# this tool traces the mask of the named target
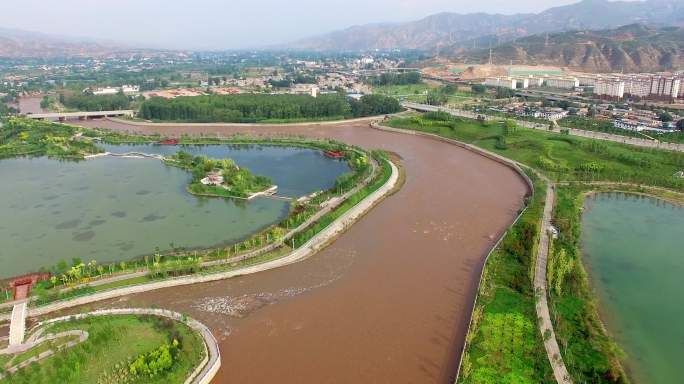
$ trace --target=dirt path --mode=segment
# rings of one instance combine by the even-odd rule
[[[132,126],[109,121],[89,121],[82,124],[143,133],[229,135],[237,133],[260,135],[297,135],[334,139],[369,148],[382,148],[399,154],[406,173],[406,182],[401,191],[386,200],[315,257],[277,270],[216,282],[141,294],[101,306],[155,305],[188,314],[208,325],[219,340],[223,363],[215,382],[344,383],[356,382],[449,383],[454,379],[484,258],[495,241],[515,218],[528,190],[523,180],[510,168],[461,148],[431,139],[377,131],[362,123],[279,127],[163,126]]]
[[[547,268],[550,241],[549,234],[549,230],[552,224],[553,213],[553,209],[555,205],[555,184],[551,182],[547,179],[543,178],[547,184],[547,187],[538,250],[535,267],[534,284],[535,293],[537,297],[536,306],[536,311],[539,322],[539,326],[544,342],[545,349],[554,373],[557,383],[562,384],[572,384],[570,376],[564,364],[551,320],[548,305]]]

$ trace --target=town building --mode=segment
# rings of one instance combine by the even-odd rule
[[[83,92],[92,91],[93,95],[114,95],[120,92],[126,95],[130,95],[139,93],[139,86],[129,85],[124,85],[120,87],[107,87],[94,89],[86,88]]]
[[[602,79],[594,82],[594,93],[599,96],[603,98],[615,99],[618,100],[624,98],[625,88],[625,82],[621,80],[613,79]]]
[[[679,93],[680,83],[680,79],[676,77],[672,76],[662,75],[657,75],[652,77],[651,88],[650,92],[652,97],[662,99],[676,99]]]
[[[650,97],[651,89],[651,77],[647,75],[632,75],[630,76],[625,76],[625,93],[633,97],[646,98]]]
[[[549,77],[545,78],[544,82],[547,87],[562,89],[574,89],[579,87],[579,80],[574,77]]]
[[[484,84],[485,85],[495,87],[502,87],[510,89],[517,89],[517,81],[510,77],[493,77],[491,78],[486,78]]]

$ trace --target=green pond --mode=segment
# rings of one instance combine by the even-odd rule
[[[94,260],[101,262],[126,260],[174,247],[198,248],[231,243],[243,239],[265,227],[283,219],[289,211],[289,201],[259,198],[250,201],[214,198],[200,198],[187,193],[186,186],[192,176],[186,171],[164,165],[160,160],[105,157],[79,162],[58,161],[41,157],[0,160],[0,278],[21,274],[77,257],[85,261]],[[106,146],[107,151],[119,153],[132,151],[165,154],[183,150],[216,158],[233,158],[238,165],[249,168],[254,173],[271,177],[279,189],[280,196],[296,197],[332,187],[337,177],[350,169],[345,162],[327,158],[319,151],[308,149],[261,146],[165,146],[143,145],[139,146]]]
[[[684,376],[684,365],[681,360],[684,353],[684,254],[681,249],[684,238],[684,208],[654,198],[618,193],[602,193],[587,198],[582,221],[582,248],[592,285],[599,298],[602,318],[610,332],[627,355],[626,363],[629,374],[636,383],[662,384],[681,383]]]

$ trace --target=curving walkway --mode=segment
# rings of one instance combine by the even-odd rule
[[[540,174],[538,174],[547,184],[545,203],[541,225],[537,256],[536,258],[534,280],[534,287],[536,302],[536,311],[542,336],[549,361],[553,370],[556,382],[560,384],[572,384],[571,379],[563,360],[550,316],[548,304],[547,269],[550,241],[549,230],[552,225],[552,219],[553,209],[555,205],[555,184]]]
[[[203,324],[195,319],[189,318],[182,314],[173,311],[162,309],[138,308],[124,308],[120,309],[109,309],[96,311],[51,319],[39,324],[45,325],[57,322],[83,318],[91,316],[130,315],[149,315],[165,317],[184,323],[192,329],[200,333],[204,341],[206,355],[202,362],[189,376],[186,380],[184,384],[207,384],[211,382],[221,365],[221,357],[217,342],[214,336],[208,328]]]

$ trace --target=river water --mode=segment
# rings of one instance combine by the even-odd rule
[[[208,325],[219,341],[223,363],[214,383],[453,383],[484,258],[496,239],[515,218],[527,191],[525,183],[514,171],[498,163],[453,145],[426,138],[377,131],[362,122],[327,125],[271,126],[137,126],[108,121],[85,121],[78,124],[144,133],[230,135],[237,133],[257,135],[292,135],[334,139],[368,148],[381,148],[397,153],[406,173],[406,182],[401,190],[381,203],[329,246],[309,259],[283,268],[211,283],[149,292],[102,303],[96,307],[155,305],[187,313]]]
[[[0,225],[0,278],[21,274],[77,257],[87,262],[93,260],[100,262],[119,261],[176,247],[195,248],[229,244],[249,236],[264,227],[279,221],[289,212],[288,202],[264,198],[258,198],[248,202],[234,199],[199,198],[189,194],[185,188],[191,177],[189,172],[165,165],[158,160],[104,157],[80,162],[57,161],[45,158],[20,158],[0,161],[0,215],[3,219]],[[282,195],[296,197],[333,186],[336,177],[350,170],[346,163],[326,158],[321,152],[308,149],[277,147],[212,145],[208,146],[182,146],[183,150],[216,158],[232,158],[239,165],[250,169],[257,174],[271,177]],[[175,152],[182,148],[174,146],[126,146],[106,146],[106,150],[119,153],[133,151],[164,154]]]
[[[618,193],[603,193],[587,197],[582,222],[582,247],[592,284],[599,298],[602,317],[610,332],[627,354],[627,368],[636,383],[667,384],[681,382],[684,375],[684,366],[680,363],[684,352],[684,300],[681,296],[683,287],[684,261],[681,245],[684,228],[684,208],[654,198]]]

